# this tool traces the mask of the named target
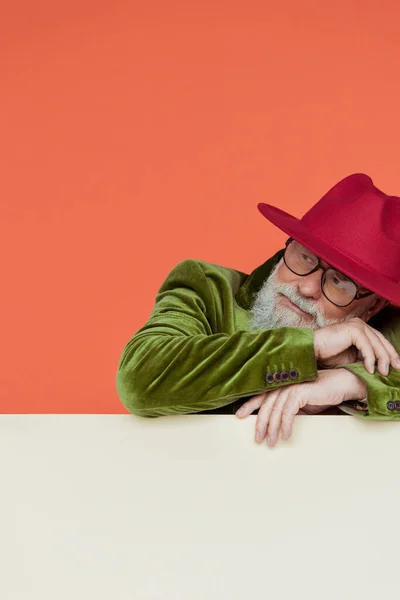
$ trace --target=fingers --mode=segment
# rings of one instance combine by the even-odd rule
[[[258,413],[256,423],[255,441],[259,443],[263,441],[266,435],[268,426],[269,419],[274,405],[277,400],[280,396],[284,396],[284,390],[277,390],[272,392],[269,392],[267,400],[263,403]]]
[[[282,407],[281,414],[281,425],[282,437],[284,440],[288,440],[292,433],[292,428],[294,419],[296,415],[300,412],[300,407],[298,399],[291,396]],[[272,435],[273,437],[276,425],[274,423],[272,431]],[[268,435],[270,435],[269,430],[268,431]]]
[[[264,439],[267,432],[270,416],[274,405],[278,398],[286,397],[285,390],[275,390],[277,391],[266,392],[256,395],[242,405],[235,415],[243,419],[259,408],[260,409],[256,419],[255,441],[260,444]],[[277,432],[280,426],[280,421],[278,416],[274,419],[274,423],[271,440],[272,442],[271,447],[275,444],[278,438],[278,434]],[[284,438],[288,439],[289,436]]]
[[[364,331],[371,347],[372,355],[368,355],[368,368],[365,360],[363,361],[367,369],[370,373],[374,373],[375,362],[378,361],[378,370],[383,376],[387,376],[389,373],[390,364],[395,367],[397,356],[398,356],[396,351],[389,341],[379,332],[366,324]],[[363,349],[362,351],[365,359],[366,359]]]
[[[265,399],[268,392],[263,392],[251,398],[242,405],[235,414],[240,418],[244,418],[250,415],[256,410],[261,407],[262,404]]]
[[[389,372],[390,362],[390,357],[388,352],[381,340],[376,334],[372,328],[367,328],[365,331],[366,335],[370,341],[374,354],[374,360],[373,371],[374,373],[375,361],[379,362],[377,363],[378,370],[382,375],[387,376]]]
[[[272,448],[279,439],[279,433],[281,430],[283,439],[288,440],[292,432],[292,426],[294,418],[300,408],[299,401],[299,394],[294,395],[290,393],[290,388],[285,389],[281,389],[276,392],[269,393],[267,400],[261,407],[257,417],[255,442],[262,442],[267,435],[267,444]]]
[[[274,391],[261,393],[253,397],[242,405],[235,415],[243,419],[251,414],[256,410],[260,408],[256,421],[255,442],[261,443],[268,433],[268,446],[273,447],[279,439],[279,432],[281,432],[283,439],[288,440],[292,432],[292,425],[295,415],[299,410],[295,402],[288,402],[290,389],[278,389]]]
[[[400,369],[400,358],[394,346],[387,340],[383,334],[360,319],[356,318],[351,320],[352,328],[352,339],[353,343],[358,349],[363,356],[365,368],[372,374],[375,369],[375,362],[378,361],[378,370],[382,375],[387,376],[389,372],[390,364],[393,368]]]
[[[367,336],[366,331],[363,327],[362,329],[357,329],[353,337],[353,344],[358,348],[362,355],[364,359],[364,364],[366,369],[370,374],[374,374],[375,362],[376,362],[375,355],[374,347],[371,343],[371,339]]]
[[[388,353],[389,357],[389,361],[393,368],[400,369],[400,358],[398,353],[395,348],[385,337],[380,331],[371,328],[373,331],[379,338],[386,349]]]

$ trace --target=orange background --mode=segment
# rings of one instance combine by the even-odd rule
[[[249,272],[279,248],[286,237],[265,220],[255,207],[259,201],[271,202],[299,217],[339,179],[355,171],[367,172],[386,193],[400,194],[399,151],[400,127],[400,3],[393,1],[351,0],[232,1],[176,1],[46,0],[36,3],[15,0],[0,8],[0,169],[2,302],[0,412],[106,413],[125,412],[116,394],[115,373],[124,345],[149,316],[157,290],[174,264],[188,257],[230,266]]]

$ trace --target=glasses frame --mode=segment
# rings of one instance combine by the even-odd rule
[[[303,274],[296,273],[287,263],[285,258],[287,249],[290,243],[297,240],[290,238],[286,242],[283,257],[286,266],[290,271],[298,276],[304,277],[309,275],[315,272],[320,268],[323,272],[321,279],[321,290],[326,299],[333,304],[341,308],[346,307],[356,300],[358,300],[374,294],[376,292],[369,291],[365,293],[360,293],[358,284],[346,275],[344,274],[356,287],[356,293],[354,297],[348,304],[344,305],[339,305],[334,302],[325,294],[324,289],[324,285],[326,278],[326,272],[329,270],[333,270],[342,273],[334,267],[329,266],[327,267],[322,266],[321,261],[319,257],[315,255],[317,259],[317,264],[309,273]]]

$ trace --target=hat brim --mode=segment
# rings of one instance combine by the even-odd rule
[[[330,265],[334,267],[362,286],[395,304],[400,306],[400,283],[393,282],[376,271],[365,266],[355,259],[346,255],[332,246],[329,242],[325,241],[321,236],[315,233],[297,218],[274,206],[264,203],[259,203],[257,207],[263,216],[280,229],[294,239],[312,251],[319,257]]]

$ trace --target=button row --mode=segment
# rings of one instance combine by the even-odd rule
[[[386,405],[387,409],[390,411],[400,411],[400,401],[388,401]]]
[[[282,371],[277,371],[274,373],[268,372],[265,378],[267,382],[268,383],[281,382],[289,381],[287,380],[292,379],[293,380],[298,378],[299,374],[297,369],[292,369],[289,371],[284,370]]]

